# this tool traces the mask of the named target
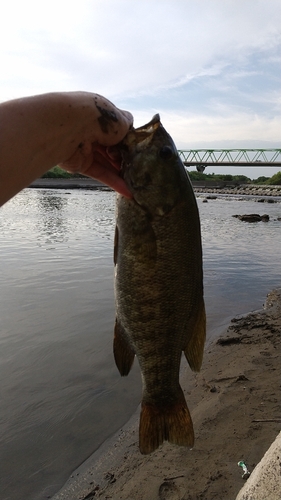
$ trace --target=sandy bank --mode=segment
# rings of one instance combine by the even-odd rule
[[[243,470],[236,464],[243,459],[251,472],[255,467],[276,437],[280,429],[280,369],[281,289],[270,293],[266,300],[265,309],[239,318],[234,318],[224,335],[207,346],[202,369],[199,374],[193,374],[188,367],[183,371],[181,383],[193,418],[196,440],[193,451],[166,443],[152,455],[142,456],[138,449],[138,419],[135,415],[125,428],[121,430],[76,471],[62,490],[54,496],[52,500],[92,500],[96,498],[123,500],[234,500],[244,483]]]

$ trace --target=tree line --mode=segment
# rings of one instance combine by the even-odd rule
[[[250,178],[244,175],[218,174],[213,173],[209,174],[204,173],[196,171],[188,171],[189,176],[192,181],[206,181],[211,180],[232,181],[236,181],[240,183],[262,184],[277,185],[281,185],[281,171],[275,174],[271,177],[260,176],[256,179],[251,180]],[[85,176],[78,174],[70,174],[64,170],[57,166],[55,166],[41,177],[46,178],[85,178]]]
[[[231,181],[235,181],[246,184],[248,183],[255,184],[281,185],[281,171],[278,172],[271,177],[261,176],[256,179],[252,179],[252,180],[248,177],[244,175],[219,174],[211,173],[213,174],[207,174],[195,171],[188,172],[189,176],[192,181],[205,181],[212,180]]]

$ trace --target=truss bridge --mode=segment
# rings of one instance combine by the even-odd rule
[[[247,166],[263,167],[267,166],[276,167],[281,167],[281,149],[227,149],[223,150],[215,149],[193,149],[189,150],[179,150],[178,152],[181,159],[186,167],[196,167],[198,171],[203,171],[208,166],[232,166],[243,167]]]

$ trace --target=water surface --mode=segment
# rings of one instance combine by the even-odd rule
[[[128,378],[121,378],[114,364],[112,350],[114,311],[112,254],[114,229],[114,194],[106,191],[60,190],[36,190],[26,189],[3,207],[0,213],[1,242],[0,363],[1,390],[0,411],[0,440],[1,500],[17,500],[23,498],[42,500],[55,493],[64,483],[74,469],[99,447],[102,442],[124,424],[140,403],[141,383],[137,362]],[[205,294],[208,319],[208,337],[215,335],[230,317],[262,307],[266,294],[281,283],[281,222],[276,220],[281,214],[281,203],[259,205],[252,201],[218,199],[204,203],[199,199],[204,256]],[[271,220],[267,223],[246,224],[231,216],[237,213],[256,213],[269,213]]]

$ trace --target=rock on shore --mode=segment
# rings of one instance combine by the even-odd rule
[[[254,470],[236,498],[236,500],[276,500],[280,498],[281,494],[281,462],[280,458],[281,450],[281,431],[269,449]]]
[[[253,184],[246,184],[244,185],[214,188],[202,185],[203,186],[194,186],[194,191],[197,193],[207,193],[235,195],[247,196],[270,197],[274,197],[281,196],[281,185],[265,185],[261,186]],[[263,201],[259,200],[257,201]],[[268,200],[263,200],[264,201]]]

